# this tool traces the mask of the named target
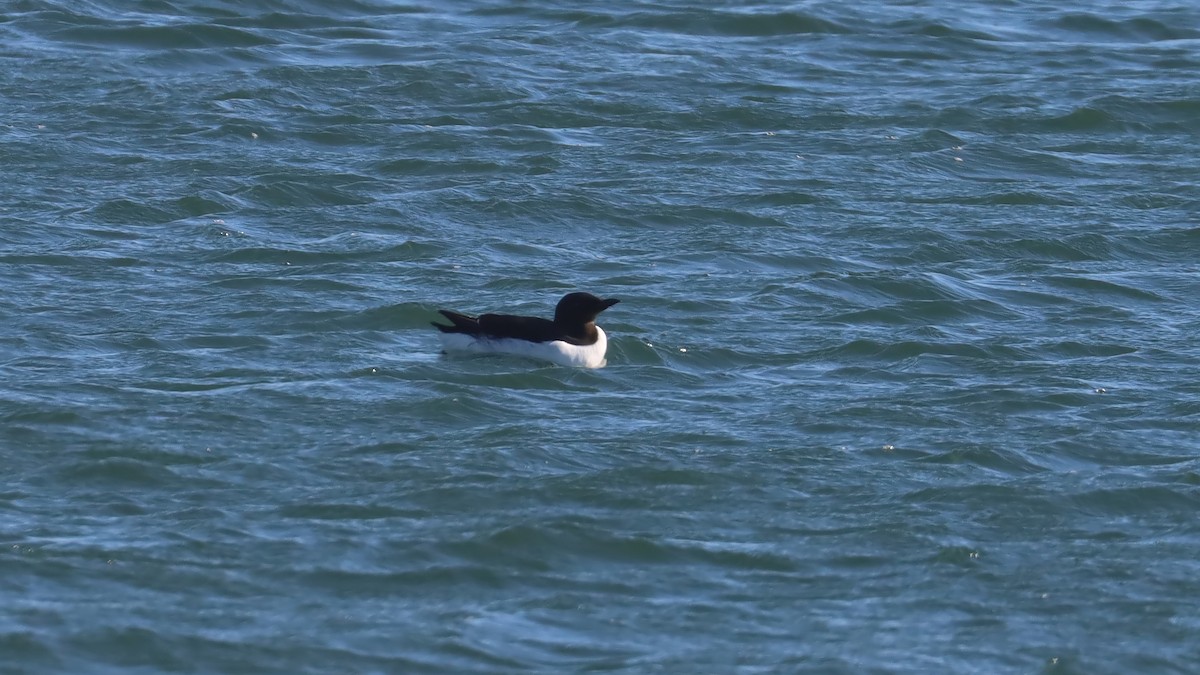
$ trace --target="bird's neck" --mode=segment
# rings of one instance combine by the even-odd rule
[[[588,340],[595,336],[597,328],[594,321],[589,321],[582,324],[564,325],[563,329],[566,334],[574,338],[582,340]]]

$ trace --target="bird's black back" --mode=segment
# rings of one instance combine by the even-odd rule
[[[595,323],[596,316],[606,308],[620,301],[614,299],[603,300],[589,293],[569,293],[557,304],[554,321],[536,317],[499,314],[485,314],[476,318],[449,310],[437,310],[454,325],[432,324],[444,333],[461,333],[479,337],[516,339],[539,343],[560,340],[574,345],[585,346],[595,344],[599,336]]]

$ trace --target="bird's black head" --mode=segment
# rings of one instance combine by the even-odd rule
[[[616,299],[603,299],[586,292],[575,292],[565,295],[556,306],[554,322],[560,324],[588,323],[594,321],[598,314],[620,301]]]

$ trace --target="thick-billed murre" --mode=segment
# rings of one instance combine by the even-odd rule
[[[591,368],[603,367],[606,362],[607,337],[604,331],[594,323],[598,314],[620,301],[616,299],[602,299],[587,292],[573,292],[564,296],[557,304],[554,319],[497,314],[485,314],[475,317],[444,309],[437,311],[453,324],[448,326],[434,322],[445,350],[479,353],[505,353],[547,360],[561,365]]]

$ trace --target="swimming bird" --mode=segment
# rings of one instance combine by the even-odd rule
[[[602,299],[587,292],[574,292],[566,295],[557,303],[553,321],[541,318],[488,313],[475,317],[445,309],[438,310],[452,325],[432,323],[438,330],[445,351],[512,354],[550,361],[560,365],[590,368],[603,367],[606,363],[607,335],[595,322],[599,313],[618,303],[618,299]]]

